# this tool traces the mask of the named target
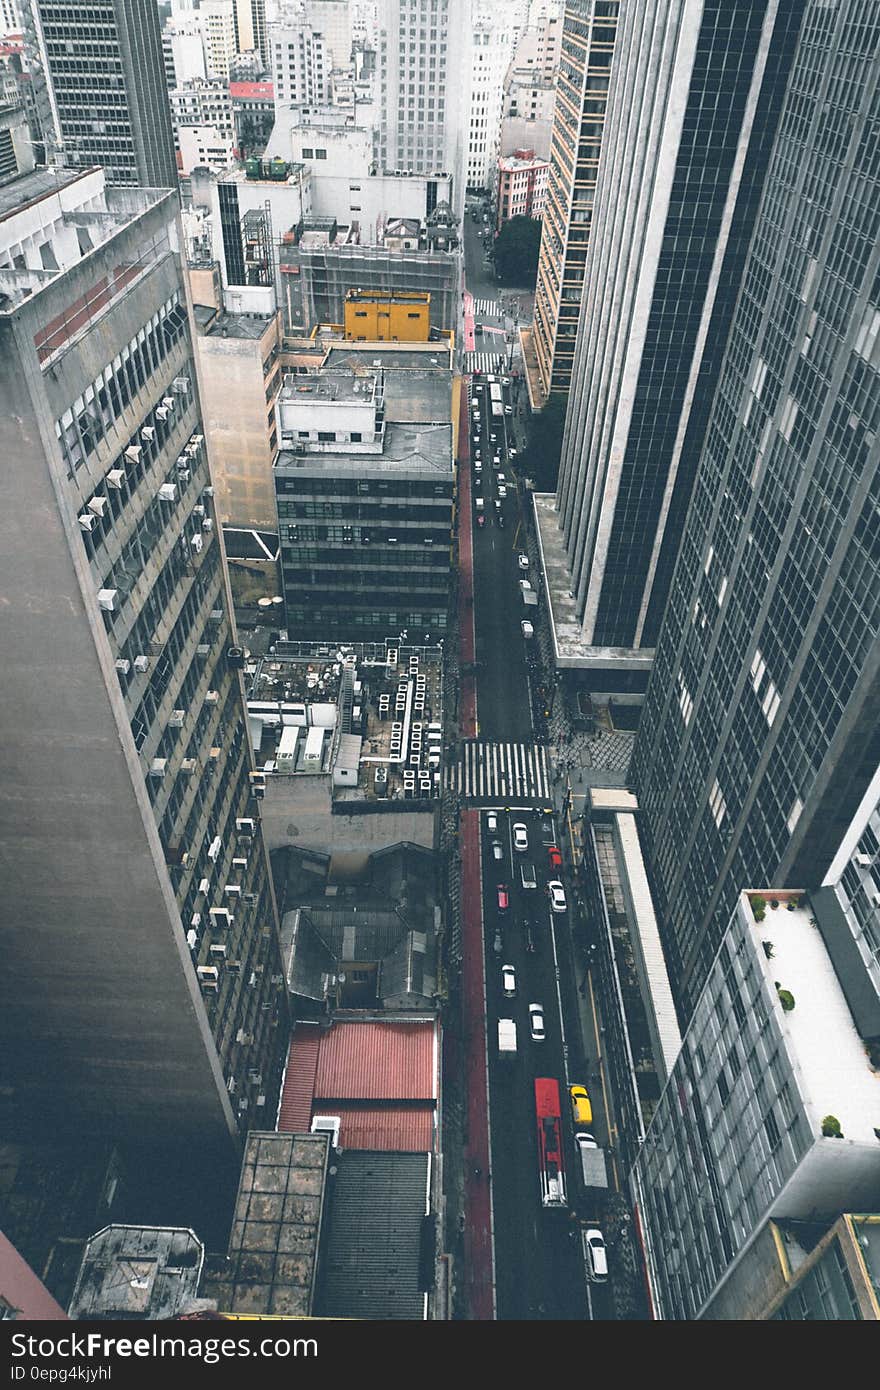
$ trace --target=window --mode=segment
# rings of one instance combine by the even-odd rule
[[[310,159],[314,158],[314,153],[313,148],[303,147],[302,151],[302,155],[303,159]]]
[[[334,442],[336,439],[336,432],[320,431],[318,433],[318,440],[321,442]]]
[[[315,149],[315,160],[326,160],[327,156],[326,149]]]

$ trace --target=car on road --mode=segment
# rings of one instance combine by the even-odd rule
[[[538,1003],[530,1003],[528,1007],[531,1040],[536,1041],[544,1041],[546,1037],[543,1006]]]
[[[528,849],[528,833],[526,824],[521,822],[513,823],[512,830],[514,847],[517,851],[524,852]]]
[[[477,518],[477,524],[480,529],[484,528],[486,523],[486,519],[484,515],[480,514]]]
[[[542,844],[548,846],[554,844],[556,838],[552,819],[548,816],[541,820],[541,832]]]
[[[523,552],[519,553],[517,558],[518,566],[521,570],[528,570],[530,563],[528,555]]]
[[[475,472],[479,474],[482,470],[482,463],[479,458],[474,459],[473,467]]]
[[[497,813],[493,811],[487,812],[486,821],[488,831],[493,832],[497,831],[498,826]]]
[[[510,382],[510,376],[501,376],[501,385],[504,387],[509,387],[511,383]]]
[[[494,503],[496,510],[500,512],[501,508],[501,498],[496,498]]]
[[[516,992],[516,978],[514,966],[507,964],[501,966],[502,984],[503,994],[507,997],[514,997]]]
[[[497,517],[497,522],[500,529],[504,529],[505,523],[503,512],[499,511]]]
[[[562,865],[562,856],[558,847],[555,844],[548,847],[548,853],[549,863],[551,868],[560,868]]]
[[[596,1228],[582,1228],[582,1245],[586,1269],[589,1278],[595,1282],[605,1282],[608,1272],[607,1251],[601,1231]]]
[[[536,949],[536,938],[535,934],[536,930],[533,922],[526,918],[523,925],[524,929],[525,949],[527,953],[534,953]]]
[[[598,1144],[592,1134],[584,1132],[577,1132],[574,1136],[575,1149],[579,1153],[584,1149],[593,1149],[598,1148]]]
[[[512,405],[506,403],[503,408],[504,414],[509,416],[512,415],[513,411]]]
[[[493,456],[493,464],[496,468],[501,466],[501,457],[499,453],[495,453]]]
[[[573,1119],[576,1126],[592,1123],[592,1108],[589,1096],[585,1087],[580,1084],[573,1084],[569,1089]]]
[[[503,847],[501,841],[497,840],[492,840],[491,845],[492,853],[493,857],[496,861],[500,861],[503,857]]]
[[[511,460],[517,456],[517,449],[513,446],[508,446],[508,455]]]
[[[494,935],[493,949],[496,954],[500,956],[503,952],[502,932],[497,928]]]
[[[498,488],[498,497],[504,499],[507,495],[507,487],[503,484],[499,483]]]
[[[519,586],[523,594],[533,592],[533,588],[530,582],[524,579],[520,579]]]
[[[497,904],[499,912],[506,912],[509,907],[509,891],[507,886],[500,882],[497,886]]]
[[[527,620],[521,620],[521,627],[523,638],[527,640],[532,639],[534,635],[534,629],[532,624]]]
[[[551,909],[555,914],[564,913],[567,908],[566,896],[562,883],[557,880],[553,880],[548,883],[547,887],[550,900]]]

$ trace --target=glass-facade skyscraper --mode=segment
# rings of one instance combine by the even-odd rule
[[[739,891],[757,881],[818,888],[880,761],[880,147],[880,4],[807,4],[720,369],[636,745],[633,772],[673,978],[685,1013],[692,1007]]]

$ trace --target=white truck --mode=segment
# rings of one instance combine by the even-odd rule
[[[515,1057],[517,1049],[517,1037],[515,1020],[510,1019],[498,1019],[498,1049],[500,1058]]]
[[[598,1146],[592,1135],[579,1131],[575,1136],[575,1144],[581,1160],[583,1181],[585,1189],[607,1189],[608,1182],[604,1150]]]

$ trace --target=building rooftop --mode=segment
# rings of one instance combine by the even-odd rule
[[[204,1258],[204,1248],[194,1232],[185,1228],[145,1227],[112,1224],[97,1233],[87,1242],[69,1310],[72,1319],[118,1319],[159,1320],[172,1319],[187,1309],[198,1295]]]
[[[207,336],[226,337],[237,339],[258,340],[262,337],[273,320],[273,315],[249,314],[238,314],[220,311],[204,324]]]
[[[380,384],[381,376],[380,370],[321,370],[307,375],[291,374],[285,376],[280,395],[281,400],[306,404],[310,402],[372,401]]]
[[[798,1080],[801,1102],[818,1136],[823,1118],[832,1113],[839,1121],[845,1140],[877,1146],[876,1127],[880,1127],[880,1079],[870,1066],[863,1041],[857,1030],[833,964],[805,897],[790,890],[754,889],[740,896],[740,911],[749,927],[756,955],[771,992],[775,995],[778,987],[793,996],[794,1007],[787,1011],[780,1006],[778,1020],[785,1047]],[[756,923],[751,904],[759,896],[766,902],[764,919]],[[765,941],[773,948],[771,957],[766,954]],[[775,910],[769,905],[775,900],[779,905]]]
[[[296,453],[289,450],[279,451],[274,465],[277,470],[306,470],[342,474],[354,472],[375,476],[393,468],[422,472],[427,471],[444,475],[452,471],[452,425],[390,422],[386,425],[383,454],[330,452]]]
[[[529,156],[521,155],[501,156],[498,161],[499,172],[513,172],[529,170],[544,167],[549,167],[549,160],[533,153]]]

